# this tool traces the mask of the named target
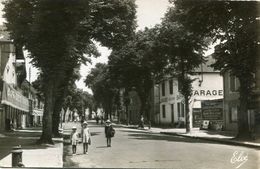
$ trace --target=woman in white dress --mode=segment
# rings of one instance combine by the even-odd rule
[[[91,142],[90,137],[91,136],[90,131],[88,127],[88,124],[85,120],[83,123],[82,138],[83,148],[83,152],[84,154],[88,154],[88,146]]]

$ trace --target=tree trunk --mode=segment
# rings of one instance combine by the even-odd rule
[[[67,109],[68,108],[64,108],[63,120],[61,121],[65,122],[66,115]]]
[[[88,119],[91,119],[92,117],[92,108],[90,106],[89,111],[89,115]]]
[[[60,137],[59,130],[60,118],[60,114],[57,112],[56,111],[53,115],[53,121],[52,119],[53,123],[53,126],[52,129],[53,127],[52,132],[54,137]]]
[[[145,109],[147,120],[150,125],[151,121],[151,103],[152,105],[151,100],[151,90],[153,89],[151,89],[147,91],[147,96],[145,97],[147,97],[146,101],[146,105]]]
[[[141,103],[140,111],[140,115],[145,117],[149,122],[150,120],[150,104],[149,106],[150,102],[148,101],[149,99],[149,95],[150,97],[151,90],[146,90],[143,92],[139,91],[138,93]]]
[[[118,105],[117,108],[117,112],[118,118],[117,116],[118,120],[118,124],[122,123],[120,121],[121,116],[120,118],[121,109]]]
[[[60,102],[61,101],[56,101],[55,104],[54,108],[54,112],[52,122],[53,120],[53,125],[52,130],[54,138],[55,137],[60,137],[59,129],[59,125],[61,121],[60,120],[60,111],[62,106]]]
[[[110,108],[109,110],[109,117],[111,121],[112,119],[112,112]]]
[[[140,97],[141,104],[140,109],[140,116],[144,116],[146,114],[145,111],[145,104],[146,100]]]
[[[54,101],[54,94],[55,88],[54,81],[50,80],[47,83],[48,88],[45,89],[45,101],[44,110],[43,119],[42,134],[40,140],[37,142],[42,143],[53,144],[52,137],[52,119],[53,115]]]
[[[190,128],[190,120],[189,103],[189,99],[191,95],[192,86],[191,85],[192,82],[190,78],[188,77],[185,66],[184,62],[182,59],[181,64],[182,64],[181,69],[180,79],[182,84],[181,89],[181,94],[183,95],[185,104],[185,111],[186,115],[185,120],[186,126],[185,124],[186,128],[186,133],[190,133],[191,129]]]
[[[125,104],[126,113],[127,117],[127,125],[131,124],[130,123],[130,116],[128,108],[128,104]]]
[[[240,96],[239,101],[240,103],[238,111],[238,131],[237,138],[242,139],[249,139],[251,138],[249,129],[248,116],[248,103],[250,90],[249,92],[248,87],[247,81],[246,83],[242,78],[239,78],[240,84]]]
[[[113,106],[113,99],[114,101],[113,96],[108,102],[108,108],[109,116],[110,120],[112,120],[112,116]]]
[[[185,101],[185,110],[186,116],[185,120],[186,126],[186,133],[190,133],[191,129],[190,122],[190,118],[189,103],[189,97],[186,96],[184,97]]]

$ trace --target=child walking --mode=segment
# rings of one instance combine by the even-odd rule
[[[72,151],[73,155],[75,155],[77,150],[77,145],[79,137],[77,131],[76,132],[77,128],[75,127],[76,126],[72,127],[72,131],[71,135],[70,139],[71,137]]]

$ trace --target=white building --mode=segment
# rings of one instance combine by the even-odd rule
[[[191,127],[192,125],[192,121],[193,111],[196,111],[201,108],[201,101],[208,100],[223,99],[223,78],[218,71],[214,71],[213,68],[209,67],[214,61],[212,57],[208,57],[208,61],[199,68],[194,71],[194,75],[190,78],[195,79],[192,84],[193,90],[193,94],[190,100],[190,115]],[[173,125],[179,121],[183,121],[185,124],[185,111],[184,100],[182,96],[179,91],[179,83],[177,77],[167,77],[159,84],[160,90],[160,116],[159,118],[160,124],[164,124]]]
[[[0,129],[10,130],[11,127],[18,128],[22,128],[26,127],[26,121],[28,121],[29,111],[29,102],[28,98],[23,95],[23,93],[19,87],[21,81],[25,79],[25,76],[22,74],[25,73],[25,67],[24,60],[23,56],[18,54],[14,46],[12,41],[0,39],[0,74],[1,72],[0,85],[1,100],[0,109]],[[18,69],[19,63],[18,65],[17,60],[23,60],[22,69]]]

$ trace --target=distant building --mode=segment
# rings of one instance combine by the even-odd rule
[[[193,71],[194,75],[191,76],[192,79],[196,79],[192,82],[193,92],[190,102],[189,106],[190,112],[190,118],[191,126],[195,127],[199,127],[200,123],[204,120],[215,120],[219,122],[219,123],[223,123],[223,113],[221,108],[218,113],[218,117],[212,117],[216,115],[210,115],[208,111],[204,113],[201,104],[203,101],[212,100],[216,100],[223,99],[223,78],[218,71],[213,70],[210,66],[215,60],[210,56],[209,56],[206,63],[201,65],[199,68]],[[181,84],[177,77],[165,76],[165,79],[160,82],[159,85],[160,90],[159,93],[160,98],[159,100],[160,104],[160,108],[159,123],[161,124],[175,126],[180,122],[185,123],[185,117],[186,115],[185,110],[184,99],[180,92]]]
[[[21,83],[21,88],[23,92],[23,93],[29,100],[29,113],[28,118],[26,124],[28,126],[41,126],[42,124],[43,113],[44,105],[44,101],[42,97],[41,99],[40,93],[28,82],[30,81],[24,80],[22,84]]]
[[[128,92],[128,94],[129,103],[128,104],[128,110],[126,110],[126,107],[124,103],[123,110],[120,116],[122,122],[132,124],[138,124],[140,123],[141,115],[141,102],[137,92],[134,89]],[[150,117],[151,124],[157,124],[159,120],[159,101],[158,90],[160,89],[155,84],[151,91],[151,95],[149,99],[150,105],[150,111],[148,115]],[[146,124],[148,124],[148,119],[146,118],[149,118],[144,115],[144,119]]]
[[[141,114],[140,116],[141,103],[140,99],[136,91],[130,91],[129,94],[129,100],[130,98],[128,108],[129,123],[132,124],[139,124],[140,122]]]

